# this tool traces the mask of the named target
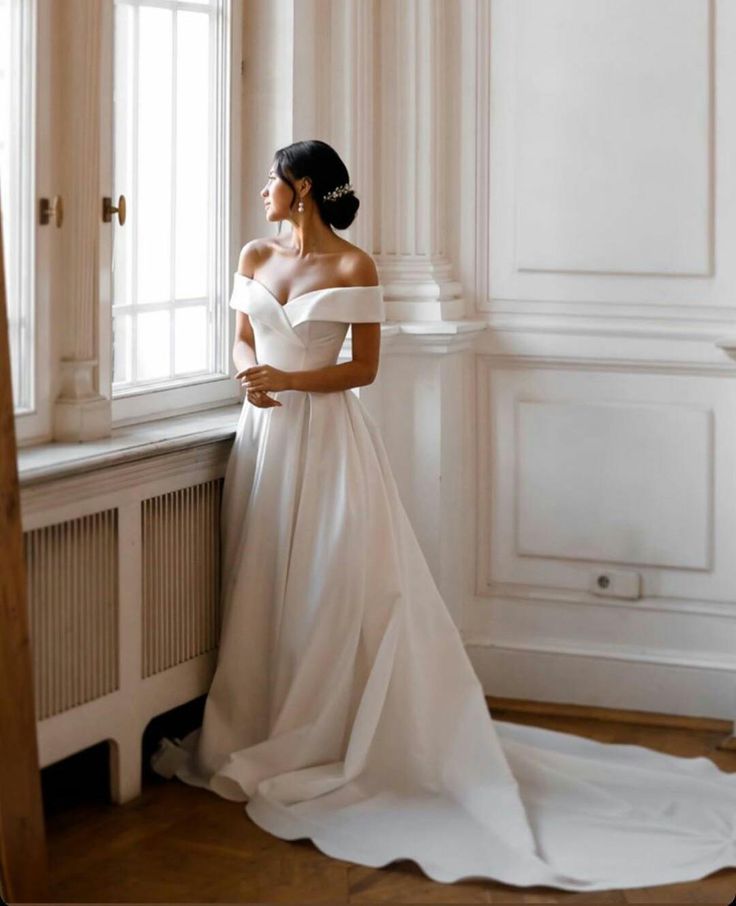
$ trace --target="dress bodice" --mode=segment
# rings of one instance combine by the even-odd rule
[[[353,286],[324,288],[301,294],[284,305],[259,281],[236,272],[234,276],[234,285],[229,306],[248,314],[254,332],[257,361],[285,370],[305,370],[335,365],[350,323],[381,322],[386,320],[382,286]]]

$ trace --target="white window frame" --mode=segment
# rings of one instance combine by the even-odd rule
[[[58,230],[54,223],[41,226],[39,215],[40,198],[53,198],[53,142],[38,140],[51,135],[52,91],[52,0],[28,0],[22,7],[20,27],[25,57],[21,104],[24,113],[20,125],[21,133],[14,137],[26,154],[20,162],[21,260],[5,265],[18,267],[17,283],[23,296],[28,328],[23,381],[28,397],[28,405],[15,411],[15,429],[17,446],[26,446],[52,438],[51,394],[54,365],[49,326],[50,306],[51,255],[53,241],[58,239]]]
[[[237,402],[241,399],[240,386],[233,380],[234,370],[231,354],[234,336],[234,322],[227,304],[240,251],[241,145],[241,116],[242,0],[223,0],[223,27],[229,27],[230,41],[225,48],[225,67],[230,74],[228,91],[221,92],[217,100],[222,128],[220,147],[229,149],[229,165],[222,180],[218,178],[219,205],[223,215],[216,223],[215,243],[221,258],[214,276],[214,288],[220,302],[216,307],[214,328],[223,347],[223,360],[227,365],[227,374],[194,380],[183,379],[178,385],[160,389],[151,387],[135,389],[112,398],[112,246],[114,229],[122,229],[115,220],[112,224],[100,223],[100,347],[99,351],[100,391],[111,400],[111,422],[113,428],[177,414],[183,414]],[[105,0],[105,11],[102,19],[103,37],[103,68],[101,90],[101,175],[100,198],[113,195],[113,130],[112,109],[114,0]],[[162,5],[168,6],[167,0],[161,0]]]

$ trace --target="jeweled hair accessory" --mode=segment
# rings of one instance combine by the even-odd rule
[[[352,185],[348,183],[342,185],[337,187],[322,197],[324,201],[332,201],[354,191]]]

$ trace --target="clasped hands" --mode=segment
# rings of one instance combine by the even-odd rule
[[[291,374],[266,364],[261,364],[249,367],[236,373],[235,378],[241,380],[241,385],[245,387],[247,391],[246,395],[249,402],[258,407],[264,408],[283,405],[280,401],[274,399],[268,395],[268,391],[276,392],[284,390],[293,389]]]

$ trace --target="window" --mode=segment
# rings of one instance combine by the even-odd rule
[[[126,222],[122,226],[113,214],[112,273],[112,370],[113,422],[119,424],[162,409],[161,391],[187,390],[182,400],[203,405],[215,398],[236,399],[239,391],[229,376],[230,352],[226,299],[231,282],[229,201],[233,196],[230,161],[230,3],[220,0],[115,0],[114,21],[113,128],[113,205],[122,194],[126,200]]]
[[[36,406],[34,379],[34,237],[34,186],[33,160],[35,111],[34,105],[35,44],[33,38],[33,25],[35,21],[35,3],[19,0],[0,0],[0,194],[2,205],[4,255],[14,408],[17,414],[30,413]]]
[[[74,4],[53,0],[0,0],[0,176],[16,437],[22,446],[54,439],[60,426],[79,423],[88,431],[236,402],[241,388],[230,376],[233,317],[226,304],[239,249],[240,157],[239,112],[241,0],[98,0]],[[126,222],[103,217],[103,197],[117,207],[120,195],[126,199]],[[59,215],[48,223],[40,216],[42,199]]]

